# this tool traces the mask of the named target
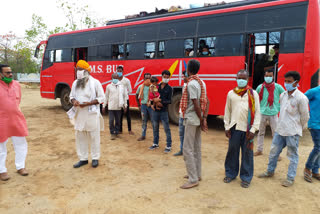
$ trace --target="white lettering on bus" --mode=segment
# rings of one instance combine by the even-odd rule
[[[98,65],[98,73],[102,73],[103,71],[102,67],[104,67],[102,65]]]

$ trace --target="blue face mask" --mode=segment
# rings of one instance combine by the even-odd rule
[[[269,84],[273,82],[273,77],[264,77],[265,82]]]
[[[247,80],[241,79],[237,79],[237,83],[239,88],[245,88],[243,87],[247,86],[248,82]]]
[[[112,79],[112,81],[115,85],[116,84],[120,81],[117,79]]]
[[[118,77],[122,77],[123,73],[121,72],[117,72]]]
[[[284,83],[284,85],[287,91],[290,91],[288,92],[295,90],[296,89],[298,85],[295,87],[293,87],[293,84],[297,81],[292,82],[294,83]]]
[[[202,52],[203,55],[208,55],[208,52]]]

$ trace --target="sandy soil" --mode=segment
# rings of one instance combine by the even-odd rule
[[[23,91],[22,110],[27,120],[30,134],[27,138],[29,145],[29,151],[27,159],[27,168],[31,174],[27,177],[19,176],[16,172],[14,164],[14,151],[11,143],[8,144],[7,168],[11,179],[6,182],[0,182],[0,213],[58,213],[106,213],[114,214],[151,213],[284,213],[320,213],[319,197],[320,191],[320,182],[308,183],[303,180],[303,168],[313,144],[308,131],[300,142],[300,160],[295,185],[289,189],[281,186],[282,179],[286,178],[288,163],[285,149],[282,155],[283,159],[279,164],[274,178],[267,180],[259,180],[256,175],[266,170],[271,139],[270,135],[266,138],[265,155],[255,158],[255,174],[250,189],[240,188],[240,178],[229,184],[223,183],[224,173],[224,161],[227,149],[227,140],[224,135],[222,119],[209,118],[209,132],[202,135],[203,179],[199,187],[188,190],[183,190],[178,187],[186,181],[182,178],[186,173],[183,158],[172,156],[178,149],[179,145],[178,126],[171,125],[173,140],[173,151],[167,155],[163,153],[165,145],[165,135],[163,130],[160,134],[160,149],[150,152],[148,148],[152,143],[152,128],[148,129],[147,140],[143,142],[136,141],[141,131],[141,123],[138,112],[133,113],[133,125],[134,137],[128,135],[126,131],[117,141],[111,141],[107,130],[102,133],[100,166],[94,169],[88,165],[78,169],[73,169],[72,165],[77,161],[74,132],[65,112],[61,109],[59,100],[41,99],[39,89],[25,87]],[[107,128],[108,118],[104,117]],[[127,127],[125,120],[124,131]]]

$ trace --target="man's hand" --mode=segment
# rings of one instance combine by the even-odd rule
[[[103,107],[102,109],[102,113],[105,114],[106,112],[106,107]]]
[[[140,113],[141,111],[141,105],[138,106]]]
[[[81,108],[92,105],[92,103],[90,102],[83,102],[85,103],[81,104],[80,105]]]
[[[80,106],[80,102],[74,99],[72,101],[73,106],[77,107]]]
[[[153,101],[156,102],[161,102],[161,99],[159,98],[154,98]]]
[[[254,139],[255,134],[251,132],[249,132],[249,134],[247,136],[247,140],[251,140]]]
[[[226,137],[229,139],[231,139],[231,131],[229,130],[225,130]]]
[[[205,132],[209,131],[208,130],[208,127],[206,118],[204,118],[201,124],[201,130]]]

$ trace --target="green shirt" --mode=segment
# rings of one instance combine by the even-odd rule
[[[148,100],[149,86],[144,86],[143,95],[143,99],[141,100],[141,104],[147,104]],[[142,85],[140,85],[137,90],[136,93],[138,96],[140,92],[140,89]]]
[[[278,114],[280,110],[280,101],[279,103],[280,98],[280,94],[284,92],[285,91],[283,87],[280,85],[276,83],[275,82],[274,99],[273,106],[270,107],[268,103],[268,98],[269,94],[267,88],[264,87],[263,98],[260,103],[260,113],[263,115],[273,116]],[[259,94],[261,90],[262,84],[260,84],[257,88],[256,90],[258,93]]]

